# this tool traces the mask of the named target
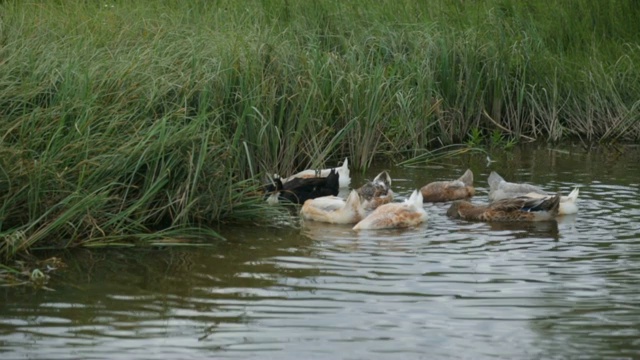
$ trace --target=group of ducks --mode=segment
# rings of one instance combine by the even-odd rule
[[[272,183],[265,187],[269,203],[278,203],[281,199],[302,205],[300,212],[302,219],[337,224],[355,224],[353,230],[414,227],[426,221],[428,216],[423,206],[424,202],[453,202],[446,212],[448,217],[473,221],[545,221],[554,219],[558,215],[577,214],[577,199],[580,190],[576,188],[567,196],[549,193],[535,185],[508,182],[495,172],[491,172],[488,181],[490,187],[489,196],[490,203],[485,205],[474,204],[468,201],[475,193],[472,170],[467,170],[459,179],[448,181],[436,181],[417,189],[402,203],[392,202],[395,193],[391,190],[391,178],[385,170],[357,189],[353,189],[345,199],[337,196],[341,188],[348,188],[351,182],[347,158],[340,167],[318,170],[306,170],[284,179],[275,176]]]

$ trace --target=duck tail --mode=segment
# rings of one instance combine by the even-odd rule
[[[385,185],[385,187],[389,188],[391,185],[392,181],[387,171],[383,171],[374,178],[373,183],[381,183]]]
[[[406,203],[413,205],[417,207],[422,207],[423,203],[423,198],[422,194],[419,190],[415,189],[408,200],[406,200]]]
[[[501,182],[505,180],[497,173],[498,172],[492,171],[489,176],[488,179],[488,183],[490,187],[490,189],[494,190],[495,188],[496,190],[500,183]]]
[[[473,172],[469,169],[468,168],[465,172],[458,180],[462,182],[467,186],[473,186],[473,180],[474,180],[473,176]]]
[[[337,173],[338,173],[340,178],[339,187],[342,188],[348,188],[350,184],[351,180],[350,175],[350,171],[348,165],[348,158],[345,158],[345,159],[341,167],[337,168],[336,167]]]
[[[579,188],[577,187],[576,186],[567,197],[568,201],[575,203],[577,200],[579,193]]]
[[[356,213],[358,217],[358,221],[365,217],[365,210],[360,196],[355,189],[350,192],[345,204],[345,208],[351,209]]]
[[[348,158],[345,158],[345,159],[341,167],[341,168],[343,171],[347,171],[349,170],[348,165]]]
[[[346,202],[347,206],[352,205],[356,205],[361,203],[360,196],[357,191],[358,190],[351,190],[351,191],[346,199]]]

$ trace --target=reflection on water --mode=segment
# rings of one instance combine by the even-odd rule
[[[473,202],[486,202],[486,179],[491,170],[497,170],[506,180],[539,184],[552,191],[568,192],[575,186],[580,186],[579,214],[552,221],[528,224],[478,223],[450,219],[445,216],[447,204],[424,204],[430,216],[428,223],[415,229],[354,232],[347,226],[302,222],[299,229],[225,228],[229,241],[208,248],[150,249],[96,251],[80,250],[62,254],[70,268],[57,274],[52,282],[53,292],[19,288],[0,290],[0,355],[4,359],[188,359],[192,358],[357,359],[492,359],[636,358],[640,352],[640,179],[640,150],[569,153],[530,148],[507,154],[490,154],[496,162],[487,167],[483,157],[473,155],[420,169],[401,169],[383,164],[366,172],[369,178],[386,168],[391,171],[398,200],[429,181],[456,178],[468,167],[474,170],[478,195]],[[365,179],[355,176],[354,187]]]

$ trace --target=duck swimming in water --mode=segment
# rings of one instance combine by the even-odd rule
[[[365,217],[365,211],[362,205],[359,194],[356,190],[352,190],[346,200],[336,196],[326,196],[308,200],[304,202],[300,213],[303,219],[336,224],[354,224]]]
[[[420,189],[424,202],[444,202],[463,199],[467,199],[473,197],[475,194],[475,189],[473,185],[473,173],[469,168],[459,179],[450,181],[440,181],[432,182],[424,186]]]
[[[497,172],[492,171],[488,178],[488,183],[490,187],[489,196],[490,201],[496,201],[504,199],[520,197],[527,197],[533,199],[549,199],[555,195],[551,194],[539,187],[534,185],[523,183],[514,183],[505,181]],[[579,193],[579,188],[574,188],[568,196],[562,196],[560,202],[559,215],[565,215],[574,214],[578,213],[577,200]]]
[[[390,203],[382,205],[375,209],[372,213],[356,224],[353,228],[354,230],[377,229],[400,228],[404,228],[416,226],[428,220],[428,216],[423,206],[422,194],[417,190],[414,190],[410,197],[402,203]]]
[[[314,199],[323,196],[338,195],[339,191],[339,174],[332,168],[326,177],[295,178],[283,183],[280,178],[274,178],[274,183],[266,186],[266,192],[269,196],[267,202],[271,204],[278,203],[281,198],[292,203],[301,204],[310,199]]]
[[[345,159],[341,167],[322,169],[317,170],[311,169],[304,170],[288,177],[282,181],[284,185],[285,184],[297,178],[304,178],[327,177],[333,169],[338,172],[339,178],[339,188],[348,188],[350,184],[351,180],[350,175],[350,171],[348,165],[348,158]]]
[[[503,221],[544,221],[553,220],[558,214],[561,194],[557,194],[550,198],[536,199],[524,197],[503,199],[493,202],[488,205],[476,205],[464,200],[458,200],[453,202],[447,211],[447,216],[453,218],[474,221],[494,222]]]

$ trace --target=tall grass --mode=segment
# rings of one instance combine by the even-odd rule
[[[287,174],[302,168],[334,164],[348,155],[354,167],[364,170],[378,157],[392,157],[412,165],[443,154],[433,149],[461,149],[449,145],[464,142],[472,130],[487,134],[497,131],[514,138],[553,141],[580,139],[585,143],[640,140],[640,84],[639,9],[632,0],[599,2],[490,0],[482,2],[383,0],[374,2],[265,0],[243,1],[33,1],[6,0],[0,6],[0,255],[5,258],[30,248],[185,241],[216,236],[214,226],[228,221],[263,222],[279,210],[264,206],[259,192],[261,178],[273,173]]]

